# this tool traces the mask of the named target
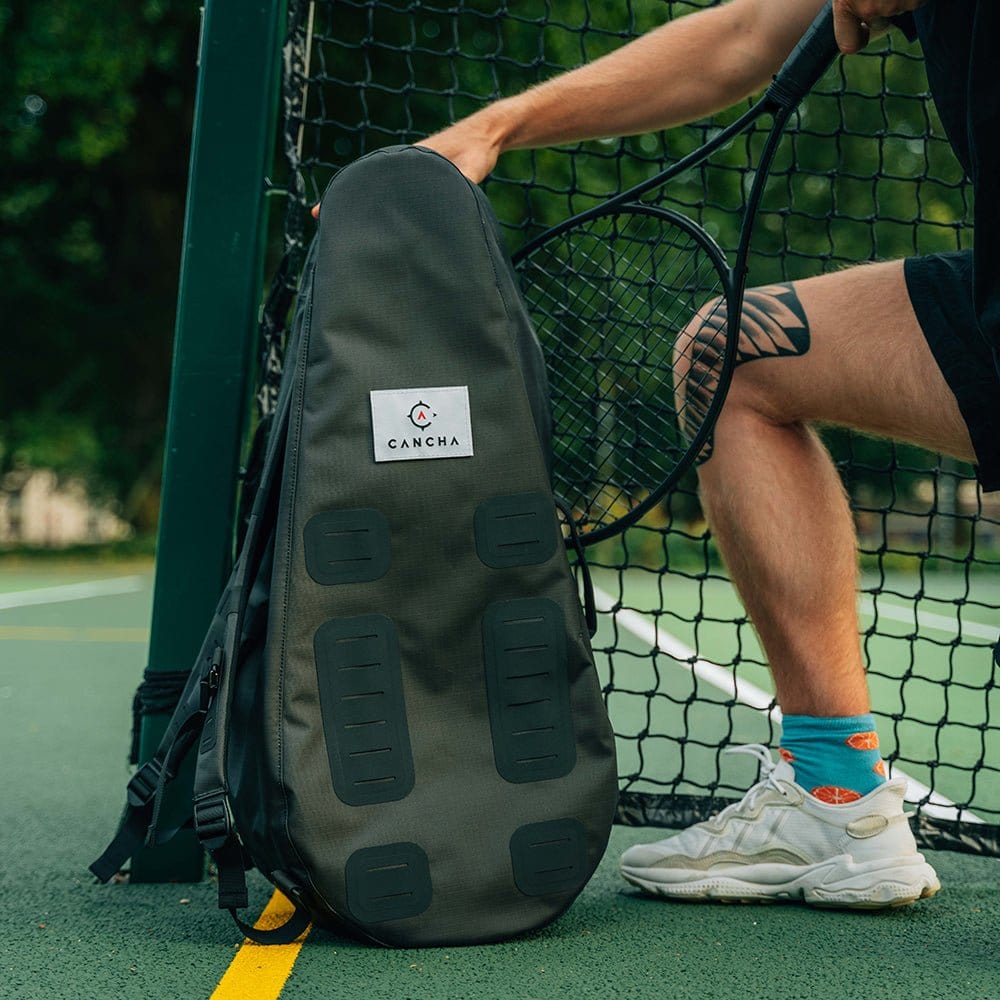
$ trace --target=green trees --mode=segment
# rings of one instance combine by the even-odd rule
[[[20,0],[0,4],[0,241],[0,314],[3,318],[3,363],[0,367],[0,472],[25,463],[86,476],[94,489],[124,500],[126,515],[144,529],[155,518],[183,208],[198,32],[196,5],[168,0],[144,0],[127,6],[100,0]]]
[[[99,0],[0,0],[0,308],[4,349],[0,375],[0,475],[20,463],[87,475],[93,487],[122,499],[126,516],[143,529],[155,519],[195,76],[198,16],[196,0],[141,0],[125,5]],[[465,0],[458,4],[321,0],[315,7],[316,36],[303,132],[304,176],[309,198],[319,193],[333,170],[379,145],[415,140],[484,104],[613,48],[671,16],[682,16],[712,0],[576,0],[556,5],[544,0]],[[778,157],[761,215],[750,281],[757,284],[805,276],[857,262],[960,246],[969,242],[967,191],[926,92],[920,51],[896,34],[863,56],[839,61],[809,99]],[[708,122],[664,133],[507,155],[486,187],[515,246],[528,234],[635,182],[698,144],[717,123]],[[734,244],[741,186],[747,182],[747,147],[739,143],[715,167],[695,171],[669,196],[675,204],[702,217],[724,247]]]

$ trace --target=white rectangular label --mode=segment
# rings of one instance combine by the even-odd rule
[[[382,462],[423,459],[468,457],[473,455],[473,446],[468,386],[372,390],[370,394],[375,462]]]

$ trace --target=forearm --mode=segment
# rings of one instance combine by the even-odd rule
[[[748,0],[739,1],[707,9],[672,21],[592,63],[556,77],[515,97],[500,100],[477,114],[477,125],[500,153],[510,149],[538,147],[598,137],[636,134],[703,118],[761,89],[775,72],[819,3],[784,2],[785,16],[779,20]],[[764,0],[774,6],[778,0]]]

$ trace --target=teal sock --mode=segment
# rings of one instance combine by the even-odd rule
[[[783,731],[779,752],[782,758],[793,765],[796,782],[818,799],[833,804],[852,802],[885,783],[885,767],[878,749],[879,744],[873,715],[867,714],[859,716],[826,718],[787,714],[782,721]]]

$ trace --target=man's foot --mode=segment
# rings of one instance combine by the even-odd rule
[[[762,779],[740,800],[713,817],[663,841],[630,847],[621,857],[621,873],[626,880],[649,894],[675,899],[744,901],[799,900],[817,906],[873,909],[906,905],[935,894],[941,888],[935,872],[918,851],[903,810],[905,781],[889,781],[863,797],[847,804],[832,805],[816,799],[795,783],[793,766],[784,760],[774,764],[766,747],[754,745],[731,749],[752,754],[760,759]]]

